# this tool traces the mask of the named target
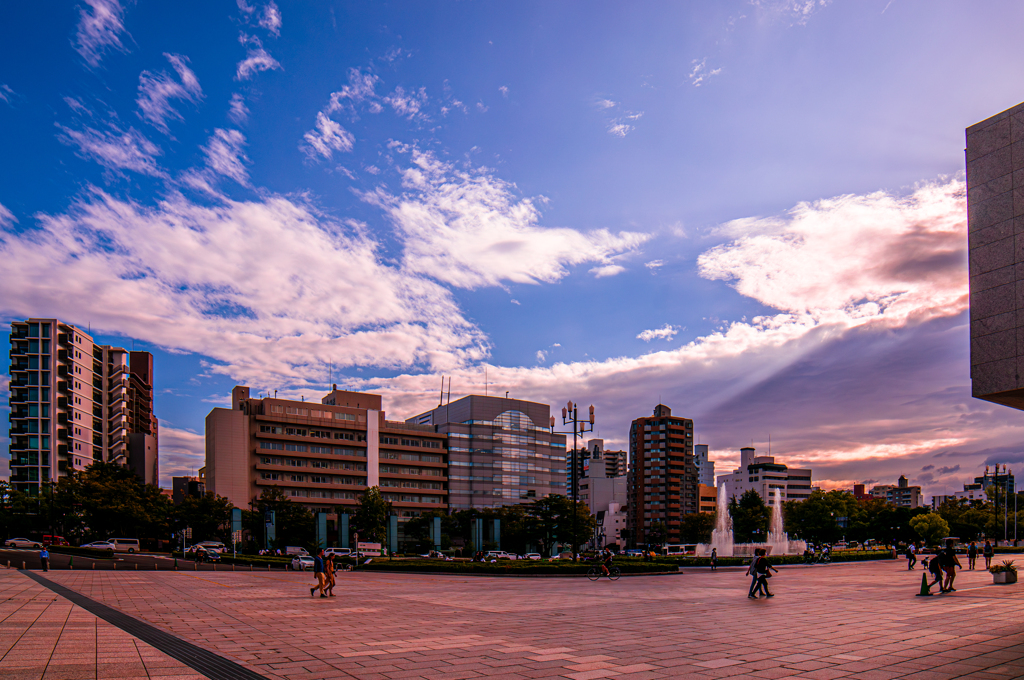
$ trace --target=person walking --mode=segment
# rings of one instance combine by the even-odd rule
[[[972,541],[968,549],[968,554],[969,570],[974,570],[976,565],[976,561],[978,553],[976,542]]]
[[[986,570],[990,569],[991,565],[991,561],[994,554],[994,549],[990,541],[986,539],[985,545],[983,549],[983,555],[985,560],[985,564]]]
[[[943,575],[943,571],[941,565],[941,554],[936,554],[927,562],[926,567],[934,578],[934,581],[928,585],[928,589],[937,584],[941,584]]]
[[[711,571],[715,571],[717,568],[718,559],[717,548],[713,548],[710,559],[711,563]]]
[[[778,570],[773,567],[768,559],[766,549],[761,549],[761,555],[756,565],[756,569],[758,577],[759,587],[765,594],[766,598],[774,597],[774,594],[769,591],[768,584],[768,579],[771,578],[771,572],[774,571],[778,574]]]
[[[325,560],[325,568],[326,590],[328,597],[334,597],[333,590],[336,584],[336,580],[335,573],[336,569],[334,553],[330,553]]]
[[[752,579],[750,589],[748,595],[748,599],[758,599],[757,592],[763,589],[758,572],[758,562],[760,561],[762,549],[755,549],[754,555],[748,567],[747,575],[751,575]]]
[[[326,598],[325,589],[325,583],[326,583],[324,570],[323,549],[319,548],[314,559],[314,574],[317,580],[317,584],[310,589],[311,597],[313,597],[316,591],[319,590],[321,598]]]
[[[956,574],[956,568],[963,568],[957,559],[954,543],[954,539],[949,538],[946,542],[946,546],[940,554],[940,560],[942,567],[945,572],[945,579],[941,593],[955,592],[953,585]]]
[[[40,552],[40,558],[42,565],[42,572],[48,572],[49,560],[49,552],[46,546],[44,545]]]
[[[915,567],[917,561],[915,551],[915,547],[914,543],[910,543],[907,548],[906,552],[906,556],[908,561],[908,570],[913,570]]]

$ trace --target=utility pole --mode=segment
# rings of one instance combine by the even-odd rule
[[[572,500],[572,546],[573,562],[577,561],[576,552],[577,539],[578,489],[578,460],[577,437],[592,431],[595,420],[595,412],[593,404],[589,408],[589,420],[580,421],[578,417],[578,404],[569,401],[562,411],[563,426],[572,423],[573,446],[571,457],[571,487],[570,491]],[[550,426],[552,433],[555,433],[555,416],[550,416]],[[558,434],[570,434],[566,430]]]

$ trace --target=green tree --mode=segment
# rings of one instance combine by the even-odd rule
[[[265,518],[268,511],[274,511],[276,540],[272,544],[264,547],[272,548],[295,545],[313,548],[315,541],[315,520],[313,515],[307,508],[291,500],[275,485],[263,489],[260,496],[254,503],[255,512],[243,512],[243,521],[251,536],[257,539],[258,543],[262,544],[265,530]]]
[[[921,538],[928,546],[933,546],[938,545],[942,538],[949,535],[949,526],[946,521],[937,513],[929,513],[919,515],[910,519],[909,525]]]
[[[858,505],[856,498],[849,492],[841,491],[823,492],[816,489],[805,501],[790,501],[783,504],[784,528],[791,536],[819,543],[823,542],[834,543],[844,536],[848,531],[841,526],[841,521],[848,523],[855,521]]]
[[[208,492],[203,496],[199,498],[192,496],[186,496],[180,505],[175,508],[175,523],[178,530],[192,528],[192,541],[197,542],[207,540],[219,540],[227,544],[230,540],[230,519],[233,506],[226,497],[216,495],[212,492]]]
[[[705,512],[685,515],[681,518],[680,529],[680,534],[681,540],[685,543],[710,543],[711,535],[716,525],[716,514]]]
[[[770,518],[770,510],[758,493],[753,490],[748,490],[737,500],[734,495],[729,502],[729,511],[732,519],[735,541],[741,543],[764,541],[767,537],[767,531]]]
[[[375,486],[369,488],[359,497],[355,514],[352,520],[354,530],[358,532],[362,541],[385,543],[386,539],[386,530],[388,517],[392,514],[392,504],[383,497],[379,487]]]

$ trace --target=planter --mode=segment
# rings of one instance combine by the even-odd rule
[[[993,574],[994,584],[1012,584],[1017,582],[1017,572],[1004,571]]]

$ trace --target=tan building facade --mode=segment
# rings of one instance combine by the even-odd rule
[[[380,395],[334,390],[317,403],[264,397],[251,399],[248,387],[238,386],[232,390],[232,409],[214,408],[207,417],[205,481],[207,490],[226,497],[237,507],[246,507],[266,489],[277,486],[287,497],[313,511],[331,514],[355,509],[357,497],[369,487],[379,486],[383,496],[391,502],[399,517],[412,517],[426,510],[447,509],[448,465],[447,436],[435,432],[436,428],[386,420]]]
[[[698,502],[698,511],[702,513],[708,512],[712,513],[717,511],[717,487],[699,483]]]

